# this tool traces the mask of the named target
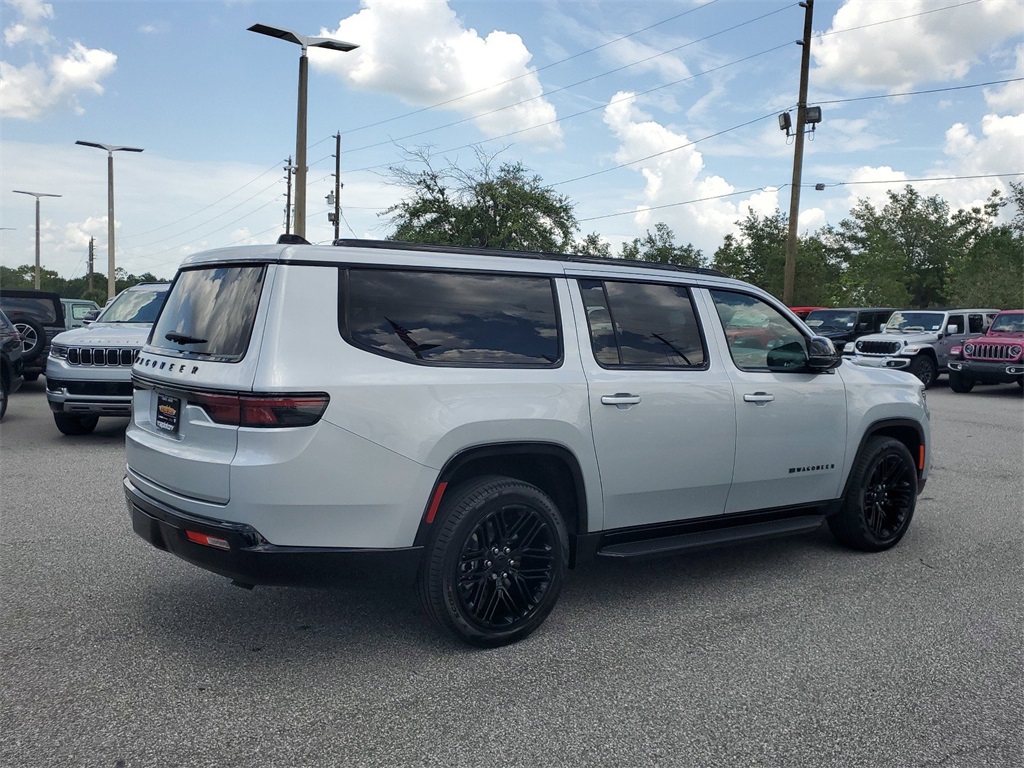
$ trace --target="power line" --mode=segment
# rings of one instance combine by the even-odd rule
[[[1023,81],[1024,77],[1019,77],[960,86],[951,86],[942,88],[878,95],[821,101],[815,101],[814,104],[835,104],[888,98],[948,92]]]

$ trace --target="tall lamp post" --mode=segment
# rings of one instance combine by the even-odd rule
[[[108,151],[108,300],[116,295],[115,278],[115,236],[114,213],[114,194],[113,151],[143,152],[142,148],[109,145],[95,142],[76,141],[77,145],[99,148]]]
[[[12,192],[30,195],[36,197],[35,208],[35,262],[34,285],[35,289],[39,290],[41,285],[40,278],[40,198],[44,196],[49,197],[60,197],[63,195],[48,193],[43,193],[18,190]]]
[[[312,47],[325,48],[338,51],[346,52],[356,49],[358,45],[330,38],[307,36],[285,29],[262,24],[253,24],[248,30],[297,44],[301,46],[299,70],[295,174],[296,178],[294,201],[294,234],[305,238],[306,222],[306,176],[307,172],[306,151],[307,89],[308,71],[307,48]]]

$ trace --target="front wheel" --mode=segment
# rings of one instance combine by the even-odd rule
[[[958,393],[969,393],[973,388],[975,384],[975,380],[972,376],[956,371],[949,372],[949,383],[952,391]]]
[[[850,547],[865,551],[881,551],[896,545],[906,532],[914,513],[917,494],[917,470],[910,452],[903,443],[893,438],[877,436],[871,438],[854,465],[841,509],[838,513],[828,518],[828,525],[836,539]]]
[[[446,494],[418,580],[418,591],[423,608],[436,623],[472,645],[490,647],[509,644],[525,638],[542,624],[557,601],[563,583],[569,556],[568,534],[559,510],[547,495],[531,484],[506,477],[490,476],[468,481]]]
[[[61,413],[53,413],[54,417],[55,423],[59,431],[64,434],[73,436],[89,434],[93,432],[98,422],[98,416],[80,416]]]
[[[920,354],[913,358],[909,367],[909,371],[917,377],[922,383],[926,389],[931,387],[935,382],[937,377],[937,367],[935,361],[927,355]]]

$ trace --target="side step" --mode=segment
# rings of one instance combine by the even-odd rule
[[[683,551],[697,550],[729,545],[753,540],[811,532],[819,528],[825,520],[824,515],[808,515],[693,532],[619,543],[612,543],[598,548],[596,555],[602,557],[626,558],[658,555]]]

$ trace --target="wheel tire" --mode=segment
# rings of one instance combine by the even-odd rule
[[[35,359],[42,350],[46,343],[46,332],[42,325],[32,319],[19,319],[12,324],[22,337],[23,353],[23,359],[26,363]]]
[[[958,393],[968,393],[975,387],[975,381],[973,377],[961,372],[951,371],[949,374],[949,384],[952,391]]]
[[[74,436],[91,434],[96,427],[98,422],[98,416],[80,416],[61,413],[53,413],[56,426],[61,433]]]
[[[913,517],[917,494],[917,469],[910,452],[904,444],[893,438],[875,436],[870,439],[854,464],[840,512],[828,518],[829,528],[838,541],[853,548],[865,551],[877,552],[893,547],[903,537]]]
[[[39,379],[40,374],[37,372],[32,372],[30,373],[26,372],[23,376],[24,382],[33,382]]]
[[[927,389],[934,385],[937,378],[937,369],[935,361],[930,357],[924,354],[919,354],[913,358],[909,367],[909,371],[917,377]]]
[[[9,391],[7,376],[0,376],[0,420],[2,420],[6,412],[8,403]]]
[[[569,557],[568,534],[559,510],[547,495],[533,485],[507,477],[487,476],[465,482],[446,494],[418,578],[418,591],[423,608],[433,621],[469,644],[484,647],[495,647],[519,641],[537,629],[550,613],[561,591]]]

